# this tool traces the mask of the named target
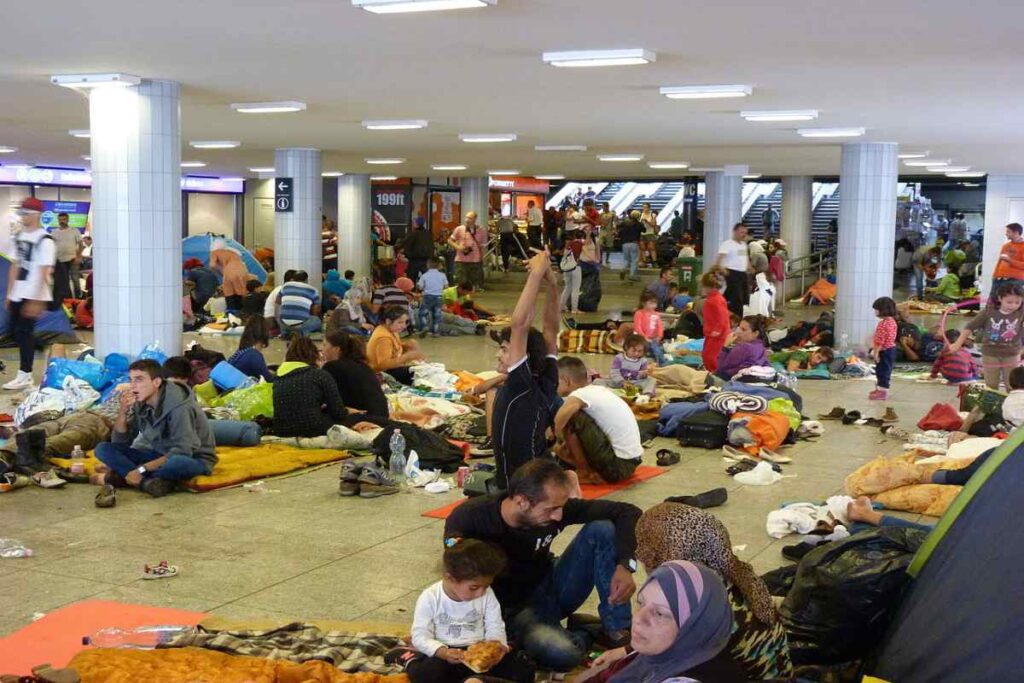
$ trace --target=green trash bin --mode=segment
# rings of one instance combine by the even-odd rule
[[[681,294],[684,291],[692,297],[697,296],[699,292],[699,283],[703,270],[703,259],[699,257],[693,258],[681,258],[677,258],[678,278],[678,282]]]

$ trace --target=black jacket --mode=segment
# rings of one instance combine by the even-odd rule
[[[431,232],[425,228],[421,229],[414,229],[405,237],[403,245],[407,259],[426,259],[433,258],[434,254],[434,242]]]

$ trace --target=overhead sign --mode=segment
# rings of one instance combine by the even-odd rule
[[[88,171],[38,167],[0,167],[0,183],[18,183],[40,185],[53,185],[75,187],[91,187],[92,179]],[[244,192],[244,180],[228,180],[219,178],[183,176],[180,183],[182,190],[198,192],[240,194]]]
[[[58,227],[60,214],[67,214],[69,226],[81,230],[85,229],[88,218],[90,202],[62,201],[43,201],[43,212],[40,218],[40,222],[43,228],[48,229]]]
[[[275,213],[293,212],[293,178],[287,177],[278,177],[274,179],[275,201]]]
[[[514,192],[524,192],[542,194],[548,193],[550,186],[549,182],[532,178],[503,176],[489,176],[489,185],[490,189],[513,191]]]

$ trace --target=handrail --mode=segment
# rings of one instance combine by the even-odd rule
[[[785,262],[785,276],[781,288],[784,304],[789,301],[787,294],[787,286],[791,278],[795,279],[798,275],[800,280],[800,293],[805,292],[805,280],[809,274],[815,274],[815,281],[821,279],[827,267],[834,265],[836,254],[836,248],[832,248],[821,251],[814,252],[805,256],[795,258]],[[798,264],[802,267],[797,268]]]

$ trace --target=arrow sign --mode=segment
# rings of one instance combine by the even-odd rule
[[[293,179],[289,177],[275,178],[275,212],[280,213],[293,211]]]

